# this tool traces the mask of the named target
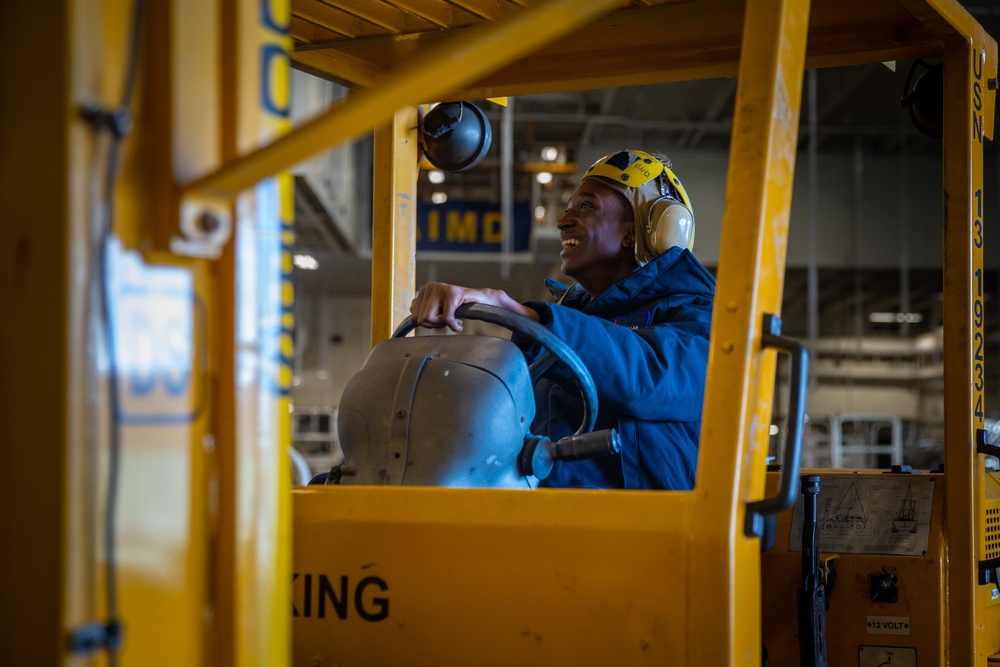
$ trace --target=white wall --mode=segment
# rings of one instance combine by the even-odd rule
[[[860,236],[855,239],[854,204],[854,153],[821,155],[818,160],[817,263],[822,267],[894,268],[900,266],[900,247],[906,238],[910,268],[941,267],[943,214],[941,158],[909,156],[904,174],[900,155],[862,154],[861,165],[862,178]],[[668,154],[674,171],[683,183],[694,205],[697,230],[695,253],[704,264],[713,266],[718,264],[728,165],[728,153],[674,151]],[[807,158],[801,151],[797,159],[789,232],[787,265],[791,267],[807,267],[809,202]],[[984,177],[987,252],[985,261],[988,268],[1000,267],[1000,251],[991,253],[990,223],[996,215],[996,164],[987,161]],[[588,165],[601,156],[622,147],[607,145],[592,148],[580,156],[578,164]],[[904,190],[906,195],[906,222],[901,220],[901,203]]]
[[[296,360],[292,394],[293,403],[298,406],[338,406],[345,385],[361,367],[370,353],[370,301],[368,297],[348,296],[337,296],[327,292],[304,292],[296,295],[297,338],[295,356]]]
[[[810,415],[823,416],[831,416],[843,414],[882,415],[889,414],[905,419],[919,420],[923,418],[921,414],[921,393],[914,389],[899,387],[879,387],[851,385],[819,385],[808,394],[807,410]]]
[[[354,161],[353,144],[349,142],[336,149],[326,151],[295,166],[292,170],[295,175],[306,179],[312,191],[349,245],[357,245],[360,237],[360,225],[356,218],[358,210],[367,210],[357,202],[358,182]],[[342,99],[347,93],[346,89],[314,76],[292,69],[290,83],[292,124],[298,125],[317,115]]]

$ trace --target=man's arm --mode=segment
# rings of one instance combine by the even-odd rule
[[[602,410],[608,408],[617,413],[640,419],[694,421],[700,418],[703,399],[709,346],[709,315],[688,307],[688,317],[662,323],[633,331],[603,319],[561,306],[531,303],[541,310],[540,316],[550,329],[575,351],[593,376]],[[558,366],[552,370],[559,374]]]
[[[463,329],[463,322],[455,317],[455,310],[464,303],[477,303],[500,307],[537,321],[539,317],[536,311],[519,303],[502,290],[483,288],[469,288],[443,283],[429,283],[420,289],[415,298],[411,301],[410,310],[411,319],[418,325],[430,328],[442,328],[446,326],[457,333]]]

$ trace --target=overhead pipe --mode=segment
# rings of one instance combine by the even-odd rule
[[[641,130],[677,130],[698,131],[708,134],[732,134],[732,120],[704,121],[683,119],[639,118],[616,114],[591,114],[575,112],[519,111],[516,118],[520,122],[547,122],[559,124],[604,125],[612,125]],[[824,136],[851,136],[887,138],[898,138],[898,131],[894,126],[862,125],[847,124],[843,125],[817,124],[817,131]],[[808,138],[808,129],[801,129],[799,134],[803,138]],[[916,135],[918,131],[914,130],[909,134]],[[494,115],[487,111],[488,118]]]
[[[501,184],[500,200],[501,208],[501,252],[500,269],[501,279],[505,281],[509,279],[510,273],[510,257],[513,247],[514,224],[513,219],[514,206],[513,181],[513,98],[508,98],[507,103],[503,108],[500,128],[501,140],[500,150],[501,154],[500,180]]]
[[[900,145],[900,166],[899,170],[900,186],[899,191],[900,199],[899,210],[900,296],[899,312],[906,313],[911,312],[910,296],[909,247],[908,221],[909,217],[908,207],[909,159],[908,143],[905,134],[901,132]],[[910,323],[904,320],[899,327],[899,337],[908,337],[910,333]]]
[[[861,267],[861,253],[862,247],[861,238],[864,227],[863,222],[863,208],[864,160],[863,146],[859,139],[855,139],[854,144],[853,175],[853,195],[852,218],[853,228],[851,253],[854,276],[854,308],[853,319],[855,338],[860,342],[864,334],[864,312],[863,281]]]

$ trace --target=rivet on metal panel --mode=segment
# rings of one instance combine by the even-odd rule
[[[734,344],[731,342],[726,342],[722,344],[722,348],[723,352],[728,354],[733,352],[734,348]]]
[[[171,240],[171,250],[176,254],[188,256],[215,258],[219,256],[222,247],[229,238],[232,229],[231,214],[227,202],[204,199],[198,200],[187,199],[181,203],[179,228],[181,235]]]
[[[220,228],[222,224],[218,217],[212,213],[205,211],[196,220],[196,227],[204,234],[213,234]]]
[[[736,312],[738,309],[738,305],[735,301],[731,301],[727,304],[726,308],[728,312]]]

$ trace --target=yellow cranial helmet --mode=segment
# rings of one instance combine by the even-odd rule
[[[693,249],[695,231],[693,211],[689,198],[680,181],[671,170],[666,156],[636,150],[621,150],[601,158],[588,169],[583,178],[592,178],[608,185],[623,195],[632,207],[636,233],[636,257],[640,264],[644,264],[675,246]]]

